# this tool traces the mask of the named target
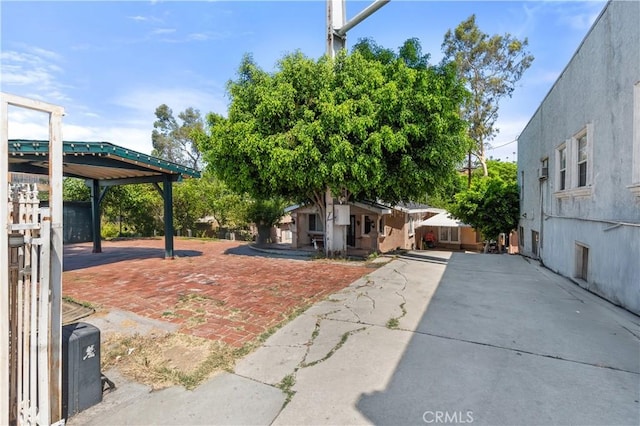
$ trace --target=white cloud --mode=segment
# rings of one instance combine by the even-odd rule
[[[46,59],[58,61],[62,59],[62,58],[58,53],[37,47],[33,46],[28,46],[27,49],[32,53],[37,56],[46,58]]]
[[[112,104],[130,109],[138,117],[152,117],[151,124],[154,119],[154,113],[156,108],[162,104],[167,104],[173,111],[175,115],[189,107],[192,107],[200,110],[203,115],[209,112],[216,112],[222,114],[226,114],[227,106],[221,95],[217,96],[206,92],[201,89],[197,89],[184,87],[175,87],[170,89],[162,88],[140,88],[117,96],[111,100]]]
[[[56,63],[62,61],[62,57],[57,53],[33,46],[22,46],[22,50],[8,50],[0,53],[0,60],[2,66],[0,70],[0,76],[3,86],[3,90],[21,92],[22,95],[52,102],[68,101],[69,98],[64,91],[65,86],[59,82],[59,77],[64,74],[63,68]],[[35,92],[37,95],[32,95],[24,92]]]
[[[168,34],[175,33],[176,31],[176,29],[172,28],[159,28],[152,31],[151,34],[155,35],[162,34]]]
[[[143,17],[145,16],[136,15],[138,16],[128,16],[127,18],[132,20],[141,22],[146,21],[150,20],[149,19],[148,17]]]
[[[605,2],[603,1],[592,1],[590,2],[572,2],[555,4],[554,14],[558,17],[558,22],[569,27],[570,29],[586,33],[591,27],[603,9]]]
[[[205,33],[191,33],[193,34],[189,34],[188,39],[196,41],[205,41],[211,38],[211,36]]]
[[[155,118],[155,109],[164,102],[171,107],[175,116],[189,107],[199,109],[203,115],[211,111],[226,115],[226,104],[222,98],[196,89],[186,88],[159,89],[158,88],[139,89],[116,96],[111,102],[120,108],[116,118],[110,118],[103,114],[99,115],[80,106],[65,106],[66,114],[63,118],[62,129],[64,140],[90,141],[105,141],[147,154],[152,152],[151,135]],[[11,107],[9,111],[9,138],[14,139],[48,139],[48,115],[18,108]],[[94,124],[95,118],[100,118],[99,125]]]
[[[63,139],[70,141],[105,141],[147,154],[151,153],[152,148],[151,139],[151,129],[143,126],[128,125],[116,126],[88,126],[79,124],[73,118],[63,117],[62,124]],[[9,111],[9,125],[8,130],[10,139],[24,139],[47,140],[49,136],[48,119],[47,114],[12,107]]]

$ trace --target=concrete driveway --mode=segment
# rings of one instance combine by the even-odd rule
[[[640,319],[585,291],[576,285],[519,256],[429,252],[411,252],[361,278],[315,305],[270,337],[261,348],[240,361],[233,372],[219,374],[192,392],[174,388],[151,393],[143,387],[125,383],[125,393],[107,395],[103,404],[73,418],[71,424],[386,424],[390,425],[464,423],[499,425],[600,424],[640,424]]]

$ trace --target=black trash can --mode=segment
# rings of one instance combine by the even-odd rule
[[[62,416],[66,419],[102,401],[102,387],[100,365],[100,329],[88,323],[79,322],[62,327]]]

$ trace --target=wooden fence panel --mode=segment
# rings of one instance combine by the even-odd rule
[[[35,184],[12,184],[9,189],[10,199],[10,243],[10,286],[9,297],[10,325],[10,356],[9,423],[17,425],[50,425],[49,376],[49,334],[51,309],[50,269],[50,225],[48,210],[39,208],[38,190]]]

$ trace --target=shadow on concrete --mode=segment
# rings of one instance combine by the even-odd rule
[[[455,253],[450,259],[442,278],[391,377],[384,390],[361,394],[355,407],[375,425],[463,424],[467,423],[497,425],[580,424],[640,424],[638,376],[640,372],[640,341],[624,328],[634,329],[631,315],[571,284],[564,278],[545,273],[518,256],[490,256]]]
[[[407,253],[403,253],[397,256],[400,258],[420,261],[433,263],[446,264],[449,262],[449,258],[435,256],[427,254],[424,252],[411,252]]]
[[[165,250],[158,248],[136,247],[111,247],[103,248],[102,253],[92,253],[90,248],[70,245],[64,247],[64,252],[63,271],[71,271],[96,266],[115,263],[128,260],[135,260],[165,257]],[[174,257],[193,257],[202,255],[202,251],[190,250],[174,250]]]

